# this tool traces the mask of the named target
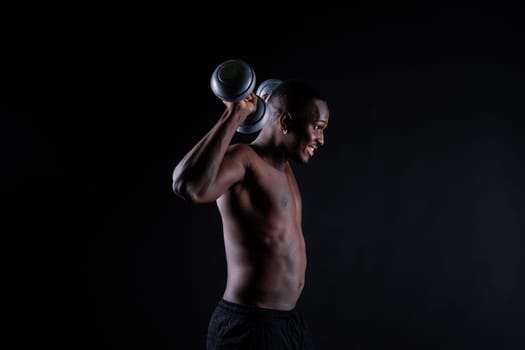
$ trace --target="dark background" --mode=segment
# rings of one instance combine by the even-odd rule
[[[4,213],[4,279],[9,325],[8,331],[19,344],[31,342],[65,348],[120,349],[204,349],[207,321],[225,286],[225,265],[220,218],[214,204],[190,205],[171,193],[171,172],[178,161],[221,115],[224,106],[208,89],[212,69],[228,58],[244,58],[256,71],[258,82],[268,78],[303,78],[318,86],[329,102],[332,114],[324,146],[308,166],[293,164],[303,196],[303,226],[309,258],[306,286],[299,305],[314,332],[319,349],[522,349],[525,325],[523,240],[524,222],[524,70],[522,18],[517,6],[492,6],[387,7],[354,5],[342,10],[311,8],[300,15],[273,5],[243,7],[244,15],[235,15],[230,7],[207,8],[206,13],[161,9],[47,8],[45,17],[35,7],[27,17],[22,9],[3,31],[2,97],[0,101]],[[247,141],[237,134],[235,142]]]

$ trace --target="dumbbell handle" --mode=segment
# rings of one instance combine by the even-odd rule
[[[258,131],[263,127],[266,122],[266,108],[267,110],[266,102],[259,96],[257,96],[257,106],[255,111],[249,115],[247,117],[243,123],[237,128],[237,132],[245,134],[249,134],[254,133]]]

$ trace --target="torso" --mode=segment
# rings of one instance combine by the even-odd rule
[[[301,200],[298,187],[289,162],[281,168],[276,168],[262,158],[249,145],[243,145],[243,155],[249,162],[244,179],[233,186],[216,201],[222,218],[228,275],[224,299],[234,302],[268,308],[286,310],[292,309],[296,304],[304,286],[306,263],[305,243],[301,225]]]

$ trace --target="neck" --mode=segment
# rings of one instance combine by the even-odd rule
[[[283,170],[288,161],[288,158],[284,150],[281,140],[268,130],[263,129],[256,139],[250,143],[250,144],[263,159],[270,164],[279,170]]]

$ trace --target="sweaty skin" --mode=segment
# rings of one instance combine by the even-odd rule
[[[227,301],[272,309],[289,310],[294,308],[304,288],[307,259],[301,221],[301,195],[288,159],[294,159],[303,164],[307,164],[317,148],[324,143],[324,130],[328,125],[329,111],[325,101],[316,99],[309,102],[301,110],[285,112],[276,120],[265,127],[251,144],[229,144],[236,129],[255,108],[256,99],[253,93],[248,99],[234,103],[225,102],[226,109],[222,117],[212,129],[182,160],[175,169],[173,176],[174,193],[195,203],[216,202],[222,219],[227,268],[227,282],[223,297]]]

